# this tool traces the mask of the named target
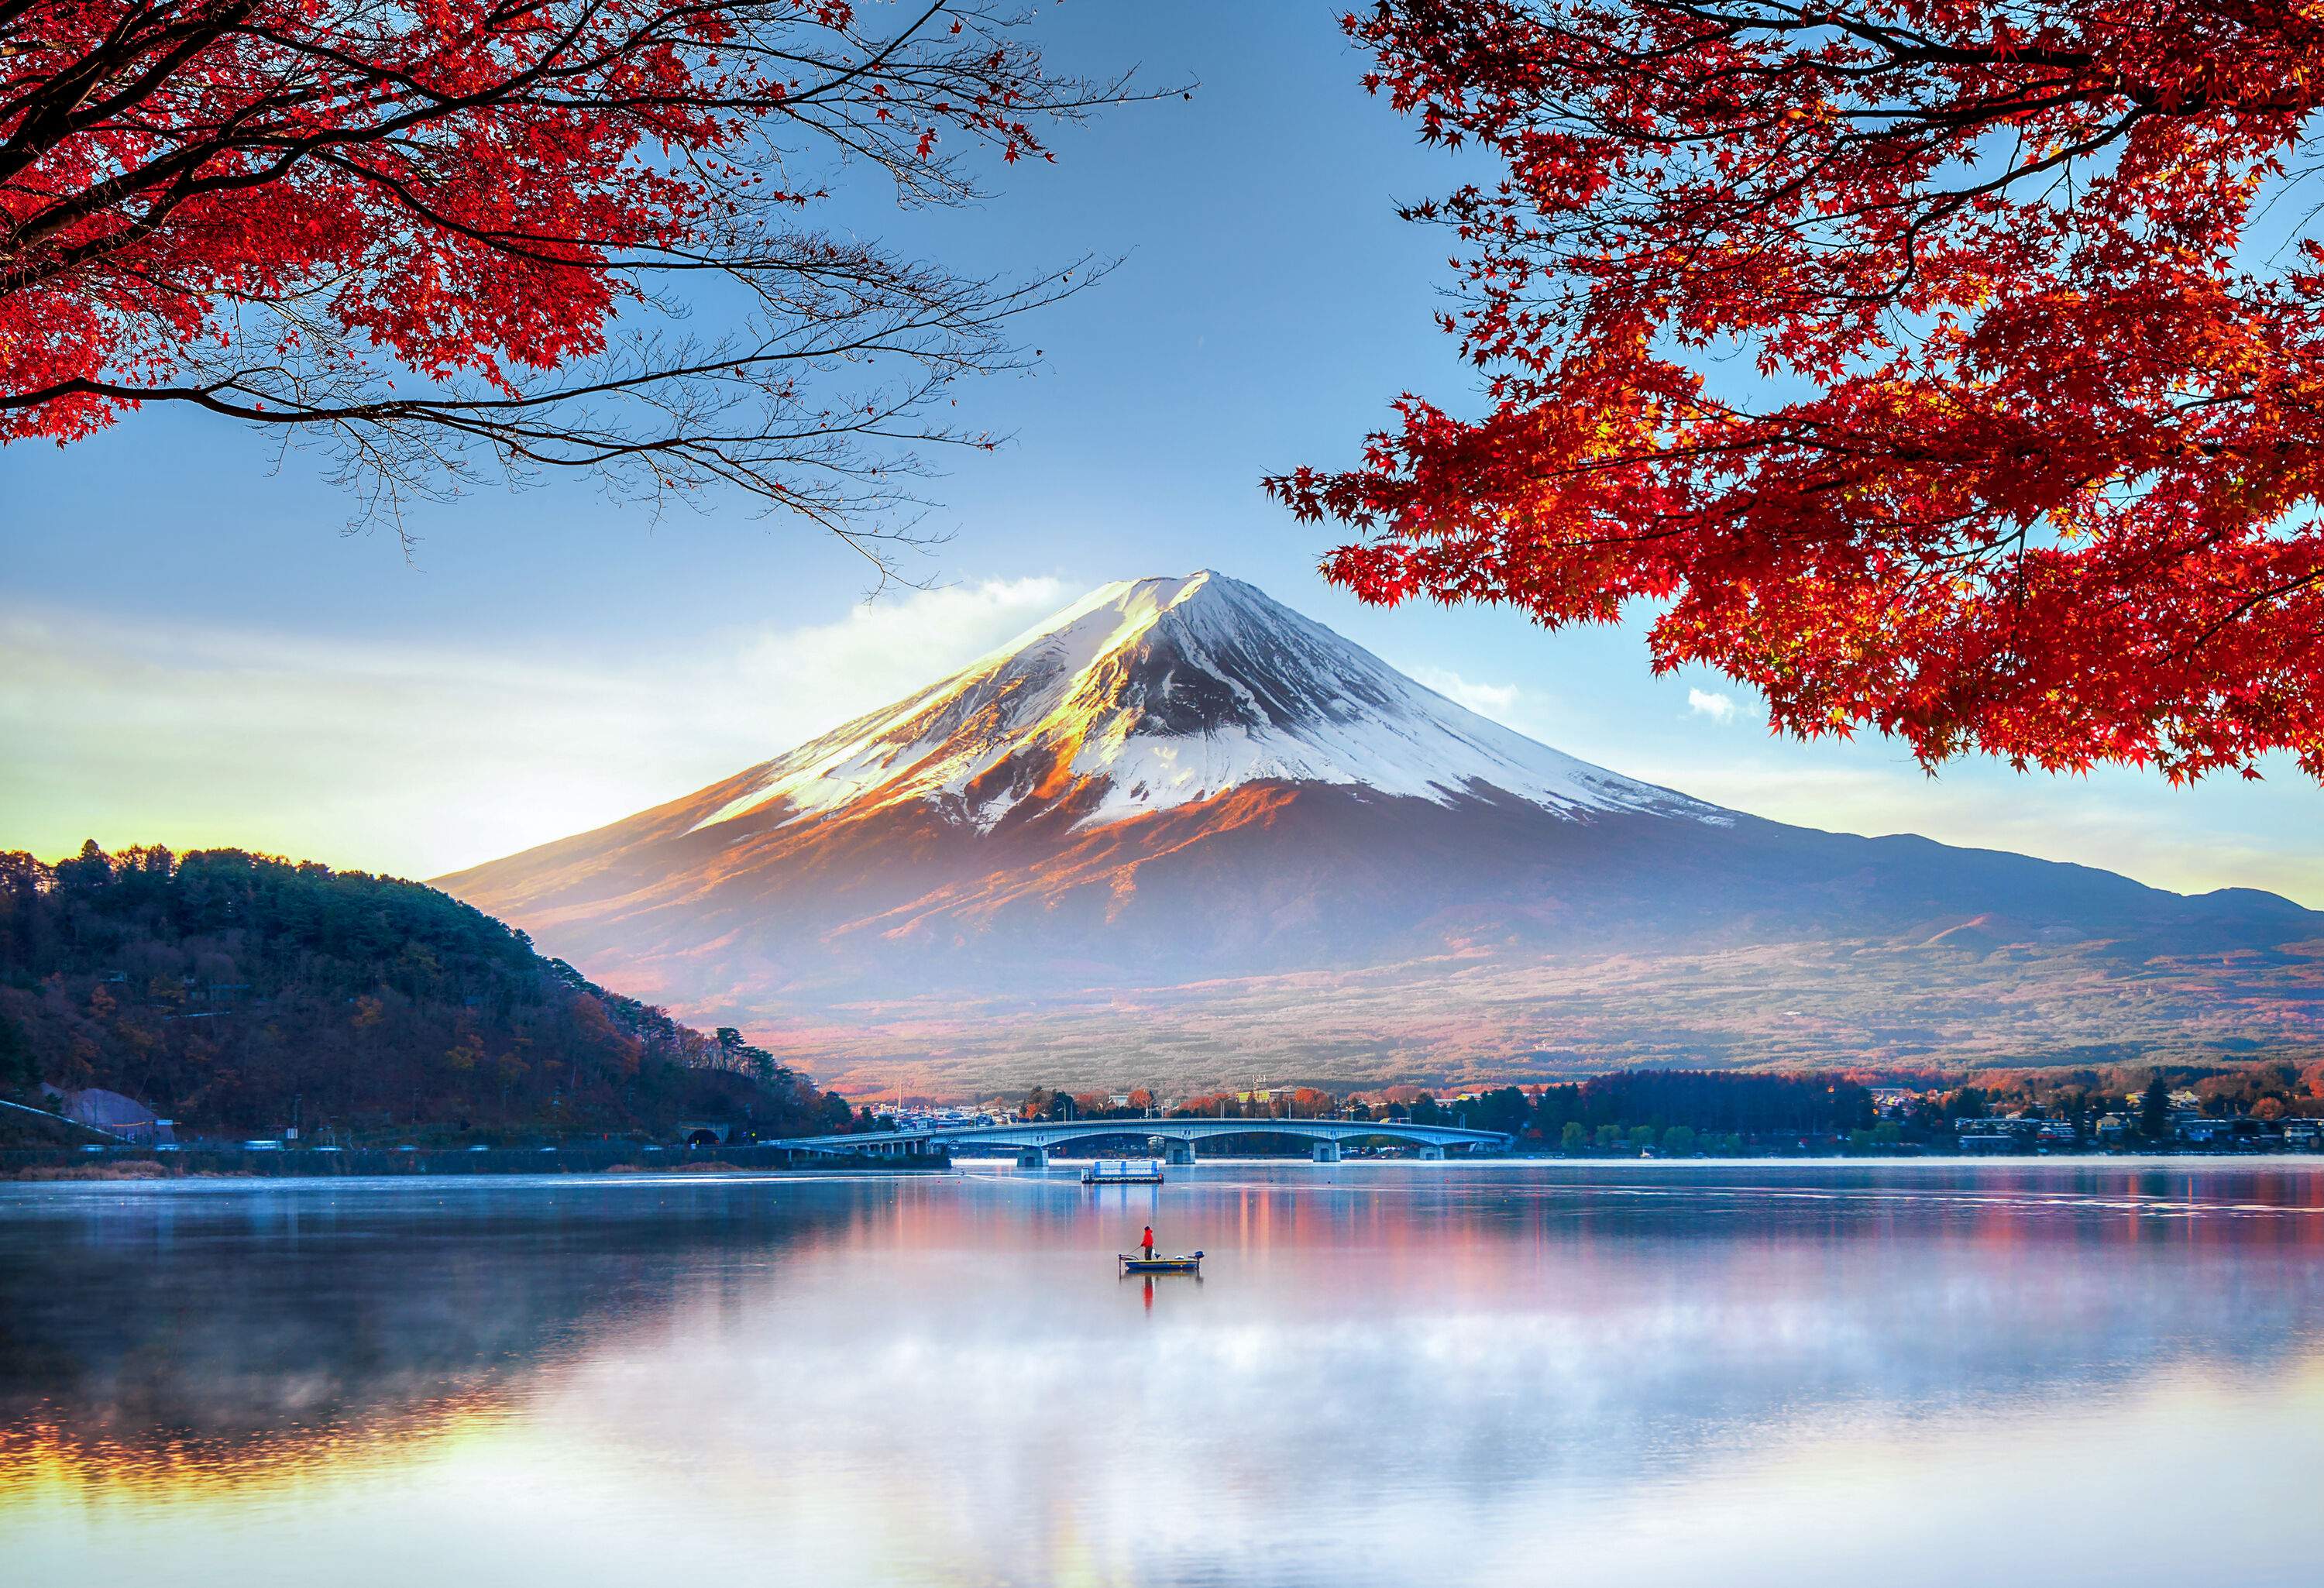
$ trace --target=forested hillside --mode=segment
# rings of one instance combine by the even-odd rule
[[[23,1094],[43,1082],[124,1092],[192,1131],[272,1131],[293,1122],[356,1139],[382,1131],[574,1133],[666,1129],[679,1119],[734,1120],[772,1135],[845,1123],[846,1108],[727,1029],[710,1036],[592,983],[566,964],[535,955],[526,936],[436,890],[416,883],[226,849],[175,854],[156,846],[108,855],[92,845],[50,866],[22,852],[0,853],[0,1094]]]

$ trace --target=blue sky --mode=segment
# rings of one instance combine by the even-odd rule
[[[1038,17],[1056,63],[1097,73],[1134,61],[1151,83],[1200,79],[1194,98],[1126,107],[1056,139],[1057,164],[1010,170],[975,210],[908,215],[855,201],[846,217],[863,231],[967,270],[1032,272],[1089,253],[1125,256],[1110,279],[1024,325],[1041,367],[964,388],[963,414],[1017,438],[1001,453],[956,457],[927,524],[953,537],[919,570],[941,587],[861,604],[864,565],[814,531],[715,499],[654,519],[573,483],[419,511],[411,559],[388,533],[342,534],[349,509],[314,460],[213,420],[154,414],[69,449],[16,445],[0,452],[0,845],[56,854],[79,843],[240,844],[403,874],[429,875],[606,821],[707,782],[955,666],[1100,581],[1212,566],[1253,582],[1485,713],[1587,759],[1775,818],[1862,832],[1904,831],[2109,866],[2173,889],[2264,885],[2324,907],[2323,793],[2282,762],[2257,786],[2227,780],[2182,790],[2135,771],[2061,780],[1963,762],[1931,780],[1895,745],[1771,740],[1750,692],[1708,673],[1653,679],[1637,625],[1552,635],[1499,611],[1364,610],[1314,573],[1329,533],[1296,524],[1259,493],[1261,475],[1299,463],[1343,464],[1401,389],[1456,402],[1471,384],[1431,323],[1444,243],[1393,217],[1392,201],[1443,189],[1455,168],[1364,92],[1328,5],[1128,5],[1074,0]]]

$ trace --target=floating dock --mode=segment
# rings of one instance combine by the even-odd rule
[[[1164,1165],[1161,1159],[1141,1160],[1102,1160],[1092,1164],[1083,1170],[1080,1181],[1086,1186],[1109,1185],[1158,1185],[1165,1182]]]

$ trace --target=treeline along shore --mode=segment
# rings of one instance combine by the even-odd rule
[[[984,1116],[1122,1124],[1125,1140],[1137,1134],[1139,1119],[1311,1119],[1457,1126],[1505,1132],[1517,1154],[1582,1158],[1990,1154],[2124,1151],[2181,1153],[2324,1150],[2324,1066],[2258,1061],[2230,1065],[2060,1066],[1979,1070],[1965,1076],[1629,1069],[1574,1080],[1505,1085],[1441,1095],[1415,1085],[1365,1091],[1290,1085],[1171,1098],[1150,1087],[1106,1095],[1039,1087],[986,1106]],[[1222,1140],[1221,1149],[1261,1156],[1305,1153],[1301,1141],[1256,1136]],[[929,1118],[905,1111],[897,1123]]]

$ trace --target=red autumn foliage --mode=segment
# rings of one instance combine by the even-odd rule
[[[1397,0],[1345,21],[1379,65],[1366,80],[1434,141],[1489,160],[1494,176],[1406,210],[1457,239],[1455,309],[1442,322],[1487,378],[1482,413],[1465,419],[1409,393],[1351,471],[1300,470],[1268,482],[1298,513],[1359,531],[1324,567],[1366,599],[1508,602],[1549,625],[1610,621],[1633,601],[1660,606],[1649,644],[1658,671],[1702,661],[1764,691],[1777,727],[1809,735],[1868,725],[1905,740],[1928,765],[1974,749],[2052,769],[2153,762],[2179,780],[2285,751],[2324,779],[2324,259],[2294,168],[2324,90],[2324,11],[2269,0]]]
[[[326,439],[376,504],[453,489],[478,472],[594,468],[649,496],[718,481],[834,524],[896,499],[913,441],[982,441],[928,413],[956,375],[1018,362],[1002,322],[1076,284],[1074,270],[1021,282],[968,280],[803,221],[843,164],[886,179],[904,204],[951,203],[974,195],[969,155],[1047,156],[1040,130],[1122,92],[1049,74],[1014,16],[938,1],[866,19],[825,0],[0,0],[0,439],[79,439],[140,407],[173,402]],[[685,323],[699,300],[741,328],[705,337]]]

